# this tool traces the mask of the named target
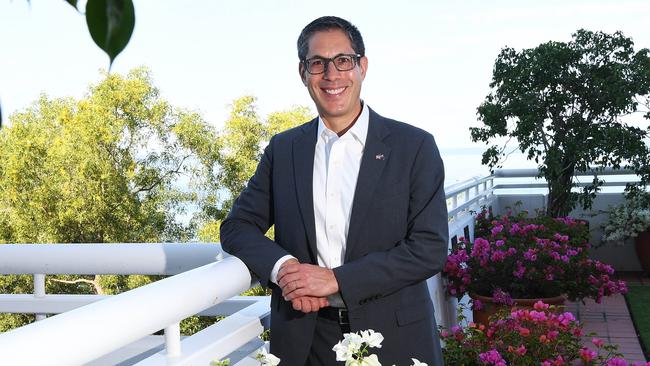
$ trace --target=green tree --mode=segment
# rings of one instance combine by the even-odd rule
[[[31,107],[10,117],[11,123],[0,131],[0,243],[82,243],[185,241],[193,237],[194,227],[177,219],[199,196],[197,190],[208,185],[215,186],[216,175],[209,173],[217,170],[218,142],[216,130],[195,113],[175,109],[158,94],[147,69],[142,68],[131,71],[126,77],[114,74],[106,76],[81,99],[53,99],[43,96]],[[48,276],[47,289],[49,293],[85,293],[114,294],[149,283],[159,277],[152,276]],[[1,276],[0,287],[4,293],[29,291],[32,286],[30,276]],[[28,317],[2,316],[0,330],[28,322]]]
[[[159,96],[146,69],[135,69],[126,76],[108,75],[99,84],[92,86],[88,96],[78,101],[67,99],[51,100],[44,96],[28,110],[10,117],[11,126],[0,131],[0,153],[3,159],[0,168],[1,241],[38,243],[49,242],[77,243],[82,242],[156,242],[188,238],[191,232],[175,219],[184,209],[184,205],[194,199],[195,193],[174,183],[181,179],[190,183],[206,181],[205,172],[216,167],[217,140],[215,131],[196,113],[175,110]]]
[[[224,128],[219,135],[218,145],[220,149],[219,160],[220,170],[216,179],[222,186],[221,197],[217,197],[217,190],[212,190],[212,196],[206,200],[202,210],[203,223],[198,234],[200,241],[219,241],[219,225],[229,211],[235,198],[239,195],[254,172],[261,156],[263,149],[273,135],[306,122],[313,118],[308,108],[299,106],[269,114],[265,122],[260,118],[255,104],[256,98],[252,96],[244,96],[235,100],[232,105],[229,119],[225,123]]]
[[[511,48],[502,49],[495,63],[490,93],[478,108],[478,118],[485,126],[470,128],[472,140],[489,143],[504,137],[519,143],[518,148],[538,164],[541,176],[547,180],[549,189],[547,213],[554,216],[566,215],[579,203],[585,208],[589,208],[603,181],[596,178],[579,193],[573,191],[575,174],[592,168],[601,169],[608,166],[632,168],[644,177],[644,182],[650,177],[648,159],[650,152],[643,139],[648,137],[650,130],[636,127],[630,121],[639,122],[639,112],[646,119],[650,118],[647,111],[650,89],[650,61],[647,48],[634,52],[632,40],[619,32],[612,34],[578,30],[570,42],[548,42],[531,49],[517,51]],[[483,153],[483,163],[492,167],[499,166],[507,152],[507,141],[505,145],[494,144]]]

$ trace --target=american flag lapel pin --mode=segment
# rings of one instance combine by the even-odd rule
[[[376,154],[375,157],[376,160],[384,160],[385,158],[384,154]]]

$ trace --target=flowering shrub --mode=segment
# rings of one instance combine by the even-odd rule
[[[603,240],[623,244],[625,239],[637,237],[640,232],[650,229],[650,197],[646,194],[638,194],[627,197],[624,203],[610,208],[608,221],[602,225],[603,231]]]
[[[625,293],[627,289],[623,281],[614,281],[610,278],[614,272],[612,267],[587,257],[589,245],[587,241],[588,231],[585,222],[568,218],[544,218],[530,219],[510,216],[494,217],[486,210],[476,216],[476,237],[473,243],[463,238],[453,247],[445,266],[444,271],[448,279],[447,292],[459,298],[468,292],[495,298],[506,304],[513,298],[546,298],[564,294],[571,300],[592,298],[599,302],[602,297],[617,293]]]
[[[467,365],[523,366],[536,365],[545,366],[578,365],[588,366],[603,365],[609,366],[628,365],[617,351],[617,346],[604,344],[599,338],[592,338],[593,348],[584,347],[581,342],[583,334],[582,328],[570,312],[557,314],[552,307],[539,301],[532,310],[525,309],[510,311],[503,311],[490,321],[488,325],[470,323],[465,327],[456,326],[448,330],[442,329],[440,334],[444,344],[443,353],[446,365]],[[650,366],[650,362],[636,365]]]

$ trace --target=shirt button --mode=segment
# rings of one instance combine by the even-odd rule
[[[335,228],[335,225],[329,225],[329,229],[332,230]]]

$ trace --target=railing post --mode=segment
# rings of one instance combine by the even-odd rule
[[[41,298],[45,297],[45,274],[33,274],[34,294],[34,298]],[[35,314],[36,321],[44,320],[46,318],[46,314]]]
[[[180,323],[175,323],[170,325],[164,329],[165,344],[167,357],[176,357],[181,355],[180,330]]]

